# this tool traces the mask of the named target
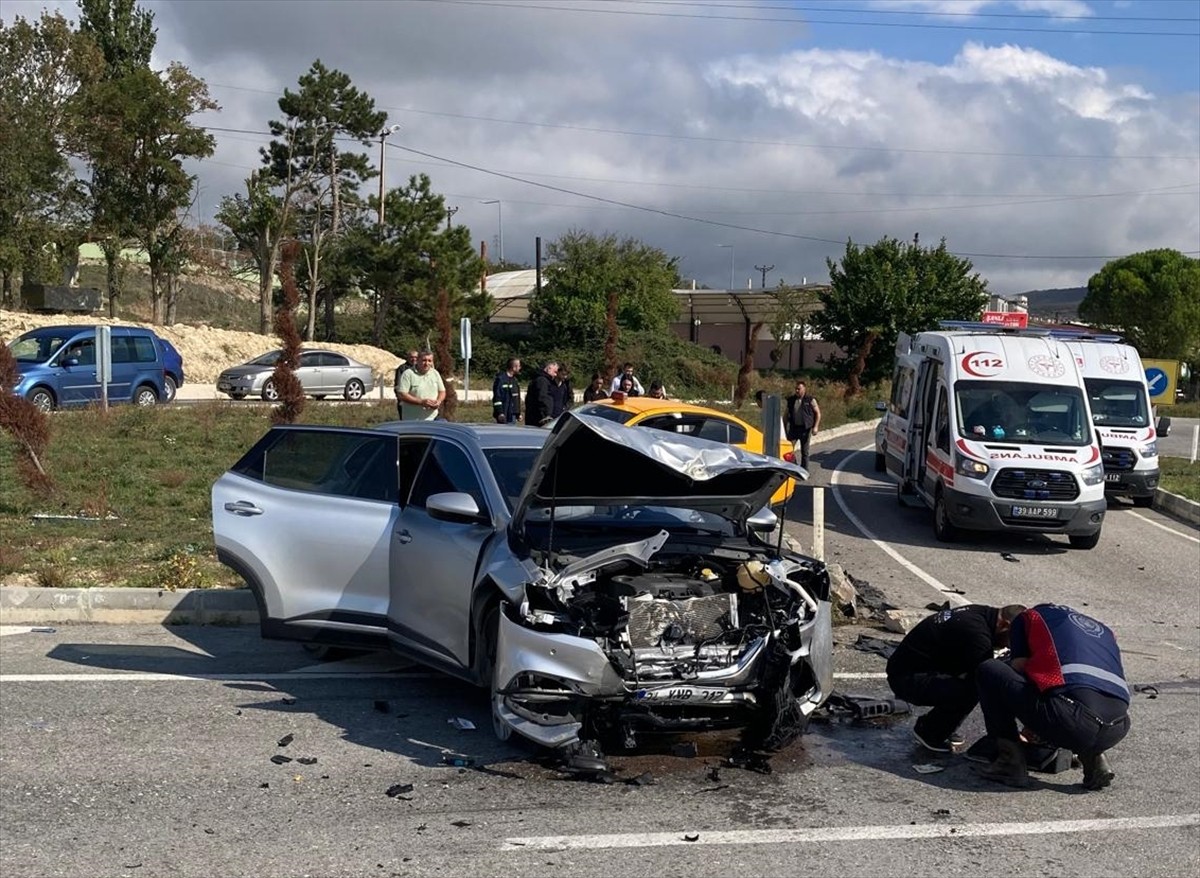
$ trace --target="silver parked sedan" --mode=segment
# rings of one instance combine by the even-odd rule
[[[296,374],[306,395],[320,399],[330,395],[339,395],[348,400],[359,400],[374,389],[374,377],[371,367],[335,351],[306,349],[301,352]],[[239,400],[251,395],[259,396],[268,401],[276,401],[279,397],[272,375],[282,351],[274,350],[241,365],[223,371],[218,378],[217,390]]]
[[[596,742],[610,738],[632,747],[639,732],[742,728],[748,747],[769,750],[791,741],[832,691],[832,646],[829,580],[823,563],[779,549],[766,535],[778,523],[765,504],[785,479],[806,477],[797,466],[725,445],[567,412],[551,430],[442,422],[394,423],[371,429],[276,426],[213,485],[213,525],[219,559],[245,577],[259,604],[263,637],[362,647],[385,645],[428,665],[490,689],[494,731],[504,740],[514,731],[596,771],[604,766]]]

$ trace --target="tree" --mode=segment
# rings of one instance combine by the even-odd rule
[[[775,342],[771,352],[772,364],[777,367],[782,358],[785,345],[798,338],[803,342],[807,326],[811,321],[811,316],[818,301],[818,294],[813,290],[789,286],[781,280],[777,287],[773,292],[777,303],[767,322]]]
[[[157,38],[153,23],[153,12],[136,8],[136,0],[79,0],[80,17],[79,28],[81,34],[90,40],[102,57],[102,68],[95,83],[118,82],[136,72],[149,70],[152,54]],[[99,242],[106,261],[106,281],[110,317],[116,318],[124,271],[121,266],[121,253],[126,243],[136,236],[129,217],[124,211],[122,188],[124,184],[124,155],[84,149],[83,154],[91,168],[89,192],[92,212],[92,234]]]
[[[544,286],[533,293],[530,303],[530,319],[542,334],[562,345],[599,347],[608,338],[609,346],[615,350],[614,326],[627,329],[665,332],[679,309],[671,290],[679,285],[678,260],[658,249],[631,238],[620,240],[610,234],[599,236],[579,230],[572,230],[548,247],[549,265]]]
[[[73,229],[69,237],[78,237],[79,190],[68,160],[77,145],[76,105],[81,87],[96,75],[104,61],[92,42],[78,34],[61,14],[44,12],[35,23],[19,17],[9,25],[0,26],[0,165],[0,269],[3,304],[14,305],[13,278],[19,271],[27,281],[41,273],[45,243],[55,239],[58,230]]]
[[[353,86],[347,74],[326,68],[318,58],[299,80],[299,91],[285,90],[278,103],[284,119],[268,123],[273,135],[285,141],[274,140],[262,153],[273,180],[284,185],[283,216],[288,217],[297,208],[297,234],[308,245],[304,251],[308,277],[308,320],[306,339],[314,339],[321,259],[329,242],[345,233],[345,202],[355,203],[357,186],[376,174],[365,154],[338,149],[338,137],[350,136],[366,146],[386,122],[387,113],[375,110],[374,100]]]
[[[257,270],[259,291],[259,333],[268,334],[271,323],[274,277],[282,243],[292,232],[283,197],[272,191],[272,179],[265,170],[256,170],[246,180],[246,195],[225,196],[222,200],[215,218],[234,235],[239,250],[249,254]]]
[[[831,289],[819,295],[823,308],[812,315],[812,325],[826,341],[834,342],[844,350],[847,356],[833,359],[831,368],[848,376],[847,397],[859,394],[862,382],[879,381],[891,373],[894,344],[900,332],[913,333],[934,328],[941,319],[978,319],[987,300],[986,282],[973,268],[972,262],[949,253],[944,238],[936,248],[922,248],[917,237],[910,244],[886,237],[872,245],[860,247],[849,240],[840,264],[827,258]]]
[[[153,323],[160,323],[163,317],[164,280],[183,264],[178,252],[182,244],[181,213],[191,202],[194,178],[183,169],[183,160],[211,156],[216,139],[188,120],[197,113],[218,108],[209,96],[206,84],[175,62],[162,74],[140,67],[123,76],[96,84],[86,95],[84,112],[88,121],[88,151],[103,182],[94,193],[98,216],[122,218],[148,255]]]
[[[1200,260],[1188,257],[1176,250],[1156,249],[1133,254],[1107,263],[1088,281],[1088,292],[1078,308],[1081,319],[1120,332],[1143,356],[1194,361],[1200,358]]]

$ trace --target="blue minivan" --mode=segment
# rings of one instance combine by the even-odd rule
[[[101,388],[96,361],[96,327],[91,325],[44,326],[25,333],[8,345],[17,363],[18,379],[12,392],[27,399],[43,411],[86,405],[100,400]],[[143,407],[171,399],[166,386],[165,349],[160,338],[149,329],[131,326],[111,326],[112,378],[108,386],[109,402],[131,402]]]

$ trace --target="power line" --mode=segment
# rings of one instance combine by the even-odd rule
[[[1081,15],[1027,12],[991,12],[981,11],[957,12],[930,9],[912,10],[893,10],[881,8],[847,8],[840,6],[836,10],[838,14],[890,15],[900,16],[976,18],[1005,18],[1029,20],[1143,21],[1148,22],[1200,22],[1200,18],[1190,17]],[[780,9],[789,11],[829,13],[835,11],[828,7],[799,6],[788,2],[767,2],[756,0],[746,3],[695,2],[691,0],[617,0],[632,5],[651,5],[708,8],[727,8],[748,10],[765,9]]]
[[[380,109],[401,113],[410,113],[448,118],[541,128],[576,131],[587,133],[748,146],[787,147],[805,149],[937,155],[958,155],[976,157],[1080,159],[1121,161],[1132,160],[1181,161],[1200,162],[1200,155],[1126,155],[1071,153],[1019,152],[917,148],[893,146],[872,146],[716,137],[665,132],[653,132],[526,120],[429,110],[411,107],[381,107]],[[215,83],[209,83],[212,87],[275,95],[279,93],[259,89]]]
[[[397,144],[388,143],[388,147],[470,170],[535,187],[643,212],[720,228],[751,232],[795,240],[802,240],[839,245],[845,245],[845,241],[723,222],[694,216],[577,191],[531,180]],[[991,254],[951,251],[954,255],[971,258],[1015,259],[1024,260],[1109,260],[1121,257],[1116,255],[1069,255]],[[1189,255],[1197,251],[1183,251]]]
[[[1041,28],[1014,26],[980,25],[955,25],[918,22],[851,21],[847,20],[760,16],[752,17],[719,14],[681,13],[618,9],[598,9],[576,5],[556,6],[500,2],[493,0],[410,0],[410,2],[427,2],[470,7],[487,7],[543,11],[661,18],[804,25],[833,25],[855,27],[930,29],[956,31],[1018,32],[1054,35],[1096,35],[1174,37],[1200,37],[1200,31],[1147,31],[1069,28]]]

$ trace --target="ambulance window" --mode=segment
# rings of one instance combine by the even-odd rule
[[[935,422],[935,439],[937,448],[949,454],[950,449],[950,439],[949,420],[946,389],[944,387],[939,389]]]
[[[890,409],[892,413],[901,418],[907,418],[909,414],[909,408],[914,380],[914,370],[910,367],[901,365],[897,367],[893,382]]]

